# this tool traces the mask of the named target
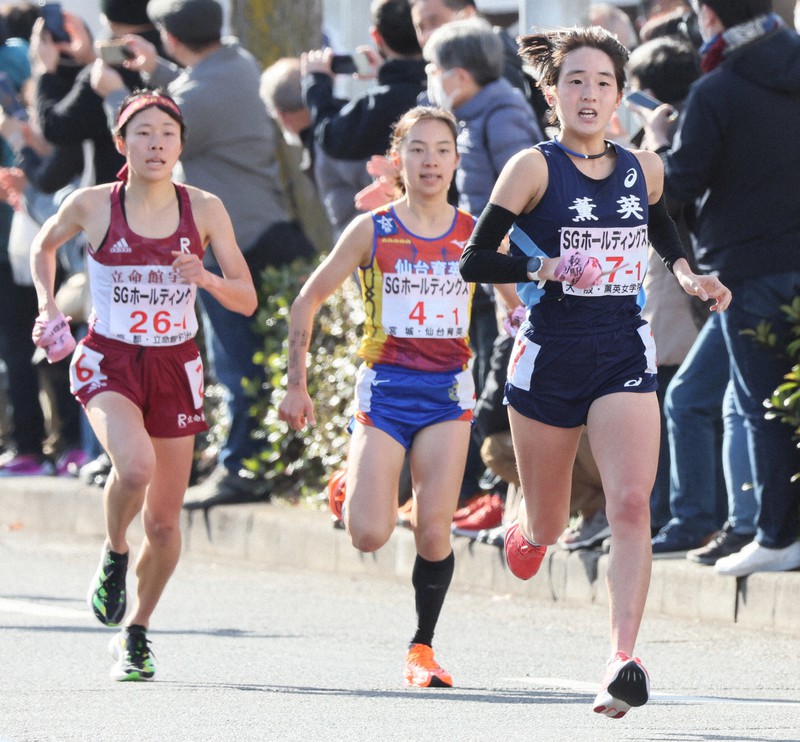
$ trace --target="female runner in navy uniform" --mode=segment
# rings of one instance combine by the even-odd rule
[[[541,71],[540,83],[561,131],[558,138],[518,154],[503,170],[461,261],[462,275],[471,282],[519,282],[518,293],[529,309],[512,354],[506,391],[513,440],[524,498],[518,520],[507,532],[505,545],[508,568],[520,579],[529,579],[539,570],[547,545],[554,544],[569,518],[571,472],[582,427],[586,423],[591,446],[601,474],[613,540],[607,575],[611,631],[611,656],[593,710],[617,719],[649,699],[648,673],[633,653],[647,595],[651,566],[649,498],[656,471],[660,432],[656,385],[655,351],[650,330],[640,313],[649,239],[687,293],[715,301],[711,311],[724,311],[731,299],[730,292],[716,278],[692,273],[663,201],[663,167],[657,154],[630,150],[604,140],[606,125],[622,99],[627,52],[615,37],[599,27],[534,34],[520,39],[522,56]],[[510,256],[495,251],[510,228],[512,245]]]
[[[356,413],[347,466],[345,523],[355,548],[373,552],[386,543],[396,526],[399,476],[409,449],[414,495],[412,522],[418,554],[411,579],[415,590],[418,625],[406,658],[405,683],[417,687],[452,687],[452,677],[435,661],[431,645],[434,631],[453,573],[454,559],[450,541],[450,528],[464,469],[474,402],[474,386],[468,365],[470,354],[467,335],[472,288],[459,276],[458,261],[475,224],[472,216],[447,204],[447,192],[458,163],[455,119],[442,109],[417,107],[404,114],[395,125],[390,156],[402,177],[405,194],[397,201],[353,220],[328,257],[307,281],[292,305],[290,318],[287,393],[280,406],[280,417],[296,430],[314,422],[313,404],[308,393],[305,361],[315,313],[322,302],[358,269],[366,311],[365,331],[359,354],[365,361],[356,380]]]
[[[117,119],[114,142],[127,161],[120,182],[76,190],[43,226],[32,245],[32,268],[40,309],[33,340],[57,357],[75,346],[54,299],[56,249],[80,231],[85,231],[90,247],[87,258],[93,307],[87,336],[77,345],[70,367],[72,389],[114,465],[103,493],[107,536],[88,600],[99,622],[112,627],[122,623],[126,610],[127,528],[141,510],[145,535],[137,557],[137,599],[122,631],[113,637],[109,648],[117,661],[110,672],[114,680],[150,680],[155,671],[145,632],[152,613],[178,561],[181,545],[179,518],[191,468],[195,433],[208,429],[203,412],[203,366],[193,338],[198,324],[194,308],[197,286],[205,288],[230,310],[249,315],[256,309],[256,296],[250,273],[236,243],[230,219],[219,198],[202,190],[173,183],[170,176],[183,148],[184,124],[180,110],[171,98],[155,91],[137,91],[124,100]],[[203,269],[202,255],[209,243],[225,274],[219,278]]]

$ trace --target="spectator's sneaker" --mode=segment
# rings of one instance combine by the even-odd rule
[[[506,560],[509,570],[518,578],[524,580],[530,579],[538,572],[547,550],[546,546],[530,544],[523,535],[518,523],[514,523],[508,529],[505,535],[505,552]]]
[[[606,674],[603,681],[602,689],[595,699],[593,707],[594,712],[616,719],[621,718],[633,707],[643,706],[648,701],[650,690],[649,675],[639,659],[629,657],[623,652],[618,652],[608,664]]]
[[[683,558],[687,551],[700,548],[710,541],[712,534],[701,535],[687,532],[685,528],[678,525],[666,524],[652,540],[652,552],[654,558]]]
[[[780,549],[773,549],[762,546],[754,540],[738,552],[718,560],[714,566],[715,571],[722,575],[740,577],[756,572],[793,570],[800,567],[800,542],[796,541],[788,546]]]
[[[65,476],[78,477],[80,469],[88,463],[88,458],[84,451],[80,449],[69,449],[61,454],[56,461],[56,473],[60,476]]]
[[[505,534],[507,529],[505,525],[501,525],[494,528],[479,531],[477,535],[476,540],[482,543],[486,543],[493,546],[500,547],[504,547]]]
[[[503,502],[498,494],[486,495],[486,499],[482,498],[483,503],[466,516],[461,518],[454,518],[452,528],[469,531],[476,531],[494,528],[502,523],[503,509]]]
[[[107,626],[117,626],[123,619],[126,609],[126,578],[128,563],[128,553],[122,554],[114,554],[104,547],[101,556],[101,560],[96,573],[90,585],[87,601],[98,621]]]
[[[408,528],[412,527],[411,519],[412,515],[414,499],[412,495],[405,503],[398,507],[397,516],[397,525]]]
[[[558,539],[558,545],[562,548],[569,551],[584,549],[590,549],[601,544],[604,539],[612,534],[604,509],[600,509],[589,519],[580,516],[574,528],[567,529]]]
[[[136,625],[131,625],[113,636],[109,643],[109,652],[116,661],[109,674],[112,679],[118,681],[142,681],[152,680],[155,674],[154,657],[150,649],[150,643],[146,636],[146,631],[144,627]]]
[[[712,566],[720,559],[738,552],[745,546],[754,540],[754,533],[744,534],[734,532],[727,521],[722,530],[717,532],[711,542],[704,546],[687,552],[686,556],[687,560],[700,564]]]
[[[412,644],[406,657],[405,670],[405,685],[412,687],[453,687],[452,676],[435,661],[433,650],[430,646],[423,644]]]
[[[453,518],[453,522],[461,520],[469,516],[474,512],[478,510],[490,501],[491,495],[476,495],[466,500],[455,512]]]
[[[212,507],[220,505],[251,504],[271,501],[271,491],[269,483],[263,479],[255,477],[243,476],[236,472],[231,471],[222,465],[218,465],[202,483],[189,488],[186,495],[192,498],[184,503],[183,508],[188,511],[201,510],[207,511]]]
[[[111,461],[107,454],[103,452],[96,458],[90,461],[81,467],[78,475],[81,480],[88,484],[103,487],[106,482],[112,467]]]
[[[48,476],[55,475],[55,468],[51,462],[45,457],[32,454],[21,454],[12,457],[0,466],[0,477]]]

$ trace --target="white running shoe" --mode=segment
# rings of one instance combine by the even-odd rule
[[[759,545],[756,541],[752,541],[738,552],[720,559],[715,563],[714,568],[718,574],[738,577],[745,576],[754,572],[779,571],[786,571],[800,568],[800,542],[796,541],[788,546],[780,549],[773,549]]]

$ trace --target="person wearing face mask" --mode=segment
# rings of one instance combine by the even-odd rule
[[[475,216],[480,214],[488,202],[494,182],[507,162],[517,153],[540,142],[543,137],[536,119],[523,94],[503,77],[505,58],[502,40],[485,20],[475,17],[443,24],[427,38],[423,54],[428,63],[428,97],[436,105],[453,112],[459,124],[458,147],[461,158],[455,177],[459,207]],[[478,286],[474,294],[470,334],[475,356],[473,370],[477,395],[481,396],[490,369],[498,335],[497,320],[491,287]],[[480,482],[484,469],[480,454],[482,439],[475,429],[460,497],[461,507],[480,509],[488,496],[475,497],[480,491]],[[481,530],[499,525],[502,512],[497,503],[469,529]],[[511,312],[518,302],[515,296],[503,299]]]
[[[459,122],[458,144],[461,160],[456,176],[460,207],[474,215],[479,215],[487,203],[495,180],[508,160],[518,152],[542,141],[542,133],[523,95],[503,77],[504,55],[502,43],[489,24],[478,18],[444,24],[433,32],[425,45],[424,56],[427,62],[428,96],[434,104],[453,112]]]

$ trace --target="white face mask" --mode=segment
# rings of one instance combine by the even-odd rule
[[[282,131],[284,140],[288,146],[293,146],[302,147],[303,145],[302,141],[300,137],[297,133],[293,132],[283,129]]]
[[[454,70],[449,70],[438,74],[429,74],[427,80],[427,95],[431,102],[436,106],[448,111],[452,111],[453,101],[455,97],[455,91],[449,94],[445,92],[443,84],[444,77],[450,74]]]

